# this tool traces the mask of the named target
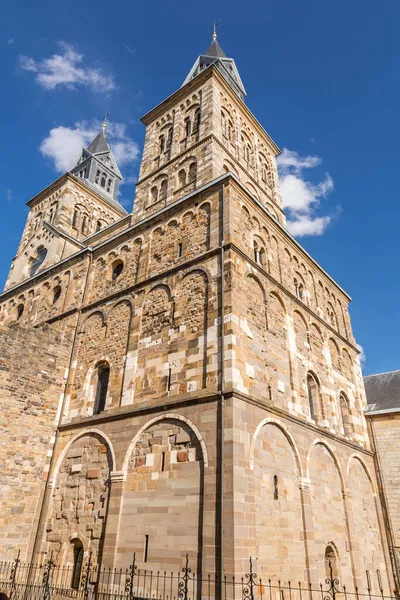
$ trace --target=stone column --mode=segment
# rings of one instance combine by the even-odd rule
[[[110,474],[110,487],[106,521],[105,525],[103,541],[103,551],[101,568],[116,568],[118,560],[117,553],[117,541],[119,529],[121,508],[123,493],[124,483],[126,479],[126,473],[122,471],[112,471]]]
[[[308,578],[308,582],[314,583],[318,581],[318,572],[316,558],[316,552],[314,538],[314,528],[312,510],[312,490],[311,479],[304,477],[300,477],[298,483],[301,495],[303,522],[303,530],[302,534],[305,548],[306,569],[305,570]]]

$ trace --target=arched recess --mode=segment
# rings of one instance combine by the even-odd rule
[[[266,295],[262,284],[258,277],[250,273],[244,277],[242,283],[243,307],[246,312],[243,311],[243,320],[242,320],[244,331],[242,344],[246,348],[247,354],[247,360],[251,367],[250,369],[246,369],[245,378],[245,385],[250,393],[261,399],[268,399],[268,374],[265,364],[265,354],[267,327],[267,315],[265,299]]]
[[[301,491],[299,486],[301,474],[298,453],[293,439],[280,424],[271,420],[267,420],[258,425],[252,444],[252,456],[253,469],[251,480],[251,487],[254,491],[256,555],[258,559],[258,568],[261,572],[260,577],[284,581],[295,579],[304,581],[304,573],[306,566],[306,557],[303,533],[304,528]]]
[[[85,416],[92,413],[95,394],[91,387],[94,383],[89,375],[107,351],[107,360],[111,367],[109,379],[107,407],[119,406],[125,362],[125,358],[127,351],[132,311],[132,306],[130,298],[124,298],[115,303],[105,316],[103,311],[92,312],[83,323],[79,331],[76,358],[76,365],[72,387],[71,400],[69,405],[70,415],[81,414]]]
[[[178,388],[180,393],[188,392],[187,386],[189,382],[187,374],[187,367],[191,369],[193,362],[197,362],[197,374],[190,377],[190,383],[193,388],[194,382],[197,390],[207,387],[207,359],[209,288],[209,279],[205,270],[194,269],[184,274],[176,289],[176,301],[174,318],[175,326],[179,331],[180,337],[179,348],[181,352],[190,349],[191,362],[183,368],[179,364],[175,374],[174,367],[171,367],[171,379],[170,384],[174,390]]]
[[[127,558],[135,551],[139,567],[157,570],[176,570],[180,569],[186,551],[192,564],[197,562],[197,572],[201,571],[202,559],[204,504],[204,469],[207,458],[204,443],[198,431],[189,420],[179,415],[167,414],[155,418],[145,424],[135,436],[129,446],[122,469],[127,474],[124,486],[124,500],[121,510],[118,538],[118,546],[128,549]],[[146,555],[142,552],[145,545]]]
[[[343,475],[338,461],[333,450],[323,441],[318,439],[313,442],[308,453],[307,468],[307,473],[312,485],[311,496],[311,502],[313,526],[313,552],[314,556],[310,556],[311,563],[315,563],[318,581],[322,581],[326,578],[325,561],[325,554],[327,546],[333,543],[337,549],[340,562],[338,566],[343,581],[352,582],[351,560],[347,548],[349,542],[345,508],[343,499],[344,483]]]
[[[150,396],[159,397],[166,394],[169,380],[169,367],[167,361],[170,345],[169,330],[173,326],[174,310],[174,304],[172,300],[170,289],[165,284],[160,284],[152,288],[146,296],[142,305],[141,326],[138,354],[135,389],[135,396],[136,400]]]
[[[356,561],[356,575],[366,588],[365,572],[370,571],[372,594],[380,594],[377,572],[379,570],[385,594],[390,595],[388,581],[386,575],[386,566],[377,511],[376,498],[376,490],[368,469],[360,456],[353,454],[349,460],[347,469],[348,473],[348,488],[350,496],[349,500],[353,530],[352,548]],[[366,593],[365,589],[360,592]]]
[[[75,538],[79,539],[85,552],[92,552],[92,559],[94,564],[98,564],[101,560],[104,531],[107,515],[110,480],[110,473],[113,469],[115,458],[111,443],[107,437],[100,430],[91,429],[80,433],[71,440],[59,458],[55,472],[52,488],[45,538],[48,544],[49,552],[53,552],[54,559],[59,562],[69,557],[69,553],[65,551],[70,545],[71,539]]]

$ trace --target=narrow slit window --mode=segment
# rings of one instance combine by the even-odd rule
[[[273,478],[274,488],[274,500],[278,500],[279,498],[278,481],[278,476],[276,475],[275,474]]]
[[[98,414],[104,410],[105,406],[108,388],[110,371],[109,366],[103,365],[98,367],[97,385],[96,392],[95,404],[94,409],[94,414]]]
[[[180,243],[178,245],[178,258],[181,258],[182,256],[183,249],[183,245],[184,244]]]
[[[143,562],[145,562],[146,563],[148,559],[148,551],[149,539],[149,535],[146,534],[145,536],[144,547],[144,551]]]
[[[73,565],[71,585],[71,589],[79,590],[83,560],[83,546],[80,540],[76,539],[71,542],[73,545]]]

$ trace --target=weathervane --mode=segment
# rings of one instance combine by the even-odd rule
[[[103,121],[102,127],[104,131],[106,130],[107,120],[107,119],[110,114],[108,111],[106,111],[104,116]]]
[[[213,26],[208,30],[213,30],[213,40],[216,40],[217,38],[217,32],[216,30],[217,26],[221,23],[220,19],[219,21],[215,21],[214,19]]]

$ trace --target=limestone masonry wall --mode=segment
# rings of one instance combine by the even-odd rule
[[[71,341],[68,336],[59,333],[48,327],[41,330],[19,325],[12,328],[0,327],[0,514],[0,560],[11,560],[15,558],[17,551],[21,549],[21,560],[29,557],[28,550],[37,522],[41,496],[45,483],[65,386],[71,346]]]

